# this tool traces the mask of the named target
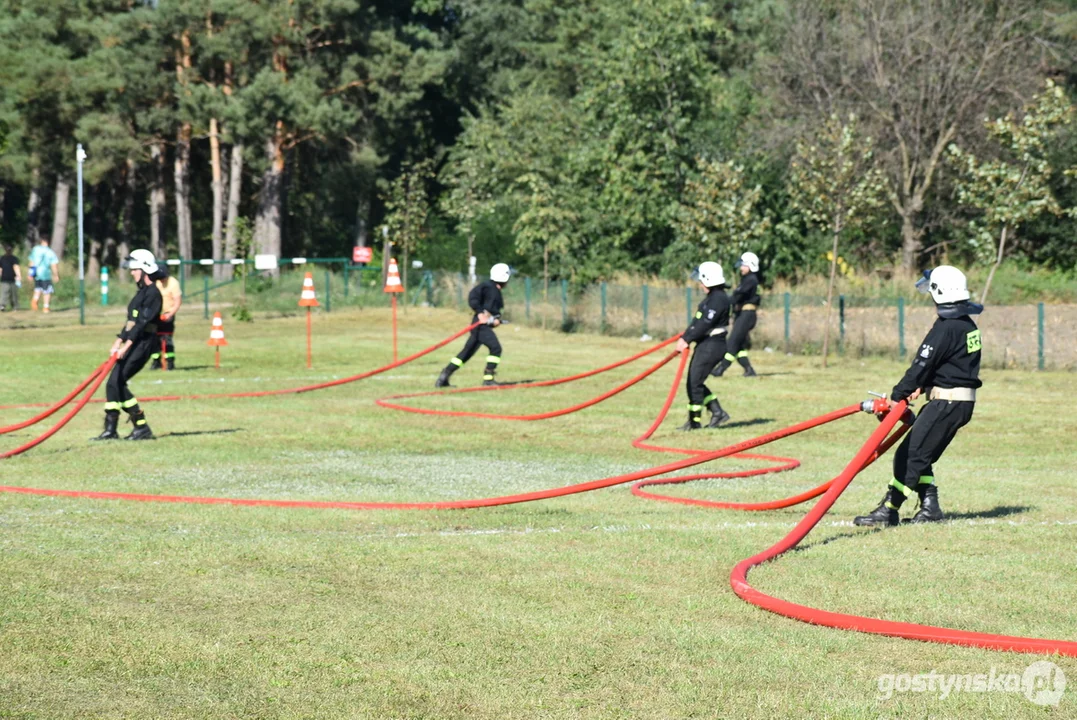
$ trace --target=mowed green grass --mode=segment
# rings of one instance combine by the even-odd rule
[[[623,486],[536,503],[466,511],[351,511],[211,506],[0,495],[0,718],[346,718],[1077,717],[1077,660],[1054,658],[1071,682],[1058,708],[1039,708],[1019,693],[905,693],[882,700],[877,679],[884,673],[1020,673],[1038,657],[950,647],[813,627],[764,612],[737,599],[727,584],[731,566],[782,538],[809,506],[762,513],[718,511],[640,500]],[[252,498],[410,501],[475,498],[567,485],[668,462],[679,457],[634,450],[629,443],[652,422],[671,383],[673,365],[603,404],[566,417],[533,423],[422,416],[378,408],[376,397],[427,389],[461,340],[414,363],[359,383],[297,396],[145,404],[156,443],[88,443],[100,429],[101,405],[90,406],[47,444],[0,464],[0,485]],[[890,475],[888,458],[859,476],[801,549],[751,573],[752,584],[772,595],[826,609],[987,632],[1077,640],[1077,491],[1074,473],[1077,373],[988,372],[976,415],[937,468],[943,507],[957,518],[946,524],[875,531],[852,528],[851,517],[875,506]],[[177,344],[180,372],[141,374],[131,384],[138,395],[226,392],[293,386],[357,373],[390,360],[389,314],[370,310],[316,316],[314,370],[306,370],[303,316],[227,323],[222,370],[214,370],[207,323],[194,311],[181,318]],[[683,388],[656,442],[713,449],[783,427],[890,389],[905,367],[895,361],[838,359],[824,372],[817,360],[756,351],[758,380],[730,376],[711,383],[739,426],[684,436],[673,429],[683,421]],[[0,328],[1,404],[53,400],[77,383],[107,352],[114,330],[100,326]],[[794,473],[666,487],[669,494],[753,502],[792,495],[838,474],[877,423],[859,414],[769,447],[804,463]],[[547,332],[510,325],[502,328],[502,379],[553,378],[616,360],[645,347],[637,340]],[[642,370],[648,359],[595,378],[551,388],[418,399],[422,406],[518,413],[554,409],[591,397]],[[401,354],[424,348],[466,324],[466,315],[411,308],[401,316]],[[485,349],[453,379],[462,385],[478,383]],[[35,436],[29,429],[0,438],[5,451]],[[14,423],[32,411],[4,410],[0,424]],[[751,461],[718,461],[713,470],[752,467]]]

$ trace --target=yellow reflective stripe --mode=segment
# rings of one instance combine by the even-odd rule
[[[136,308],[136,310],[132,310],[132,317],[137,318],[139,314],[139,312]]]
[[[150,359],[152,360],[156,360],[160,358],[160,353],[154,353],[150,355]]]
[[[464,363],[464,361],[457,357],[453,357],[450,361],[450,363],[457,366],[458,367],[462,367]]]
[[[702,411],[704,406],[702,405],[689,404],[687,407],[690,412],[697,412]]]
[[[886,501],[884,506],[891,510],[899,510],[899,507],[895,505],[891,502],[890,501]]]
[[[144,417],[135,421],[135,425],[137,426],[141,426],[146,424],[147,422],[145,418]]]
[[[934,483],[935,480],[933,476],[920,476],[919,480],[919,484],[929,485]]]
[[[725,359],[731,362],[735,362],[736,358],[735,356],[729,353],[726,353],[724,357],[725,357]]]
[[[717,400],[716,395],[712,393],[705,397],[703,401],[703,405],[706,406],[711,402]]]
[[[501,360],[499,356],[488,355],[486,358],[486,363],[499,364]]]
[[[117,411],[121,409],[121,404],[118,402],[107,402],[103,405],[106,412],[111,411]]]
[[[118,406],[124,409],[127,409],[136,406],[138,402],[137,398],[131,398],[131,399],[122,403],[117,403]]]
[[[694,316],[697,320],[698,319],[702,317],[702,312],[698,311],[697,311]]]
[[[490,380],[494,379],[494,375],[492,374],[484,374],[483,379],[484,380]]]
[[[911,496],[912,492],[909,488],[894,478],[889,484],[898,490],[907,497]]]
[[[740,352],[739,350],[737,357],[740,358],[748,357],[748,353],[749,354],[747,350],[741,350]]]

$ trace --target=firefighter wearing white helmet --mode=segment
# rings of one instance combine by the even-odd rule
[[[680,429],[686,431],[702,428],[702,413],[705,407],[711,414],[707,427],[716,428],[730,419],[730,415],[723,410],[715,394],[710,391],[705,382],[709,372],[726,351],[726,336],[730,310],[730,301],[725,289],[725,280],[722,266],[715,262],[705,262],[699,266],[695,274],[707,295],[700,303],[693,319],[678,341],[676,348],[678,352],[684,352],[691,344],[695,344],[687,376],[688,420]]]
[[[126,412],[135,429],[124,439],[131,440],[153,439],[154,436],[138,403],[128,387],[128,381],[144,367],[157,344],[156,325],[162,306],[162,296],[153,279],[160,269],[153,255],[149,250],[139,249],[133,251],[122,265],[131,272],[138,291],[128,305],[126,321],[110,351],[116,360],[106,384],[106,396],[104,430],[95,440],[111,440],[120,438],[117,431],[120,410]]]
[[[745,377],[754,377],[756,373],[749,360],[749,351],[751,347],[750,333],[757,323],[757,309],[761,302],[759,291],[759,257],[751,252],[744,252],[737,263],[742,278],[738,286],[733,292],[731,299],[734,315],[733,327],[728,336],[726,353],[710,374],[720,377],[735,361],[743,367]]]
[[[942,521],[945,517],[939,504],[934,467],[960,428],[969,422],[973,414],[977,390],[982,384],[979,378],[982,344],[981,333],[971,317],[984,311],[982,305],[971,302],[965,275],[953,266],[940,266],[926,273],[916,288],[930,294],[936,305],[938,318],[920,346],[911,366],[891,392],[890,401],[915,400],[923,394],[928,401],[918,414],[914,424],[895,454],[892,479],[880,505],[868,514],[854,519],[856,526],[893,526],[899,523],[899,507],[915,493],[921,506],[911,521],[917,523]]]
[[[449,380],[452,374],[469,360],[481,345],[485,345],[488,350],[482,384],[489,386],[498,384],[495,378],[501,359],[502,348],[493,329],[501,324],[501,314],[504,304],[501,290],[508,283],[511,276],[511,270],[506,263],[497,263],[491,267],[489,279],[475,286],[469,293],[468,302],[475,314],[472,319],[472,323],[479,323],[471,332],[461,352],[450,360],[449,364],[440,373],[435,383],[435,388],[451,387]]]

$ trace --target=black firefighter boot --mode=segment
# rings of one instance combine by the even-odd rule
[[[160,356],[156,356],[158,357],[153,357],[152,362],[151,360],[150,370],[161,370],[162,366]]]
[[[721,377],[724,373],[731,365],[732,363],[727,356],[721,360],[717,366],[711,371],[710,375],[716,377]]]
[[[147,422],[143,411],[139,410],[129,416],[129,420],[135,425],[134,430],[123,439],[127,440],[147,440],[156,439]]]
[[[118,411],[106,411],[105,415],[103,432],[91,440],[98,441],[120,439],[117,430],[119,414]]]
[[[175,360],[174,356],[172,357],[168,357],[166,363],[167,361],[167,371],[171,371],[175,370]]]
[[[899,525],[899,516],[898,509],[904,498],[896,488],[890,487],[879,506],[866,515],[855,517],[853,523],[857,526],[893,527]]]
[[[926,523],[943,521],[945,518],[938,501],[937,488],[932,482],[931,484],[918,484],[917,489],[920,502],[920,507],[918,511],[910,521],[914,523]]]
[[[435,388],[450,388],[454,387],[449,384],[450,377],[457,368],[457,366],[451,363],[442,370],[435,382]]]
[[[484,375],[482,385],[485,386],[497,386],[501,384],[496,381],[494,373],[488,370]]]
[[[717,399],[713,399],[707,404],[707,408],[711,413],[711,417],[707,427],[709,429],[717,428],[724,423],[730,420],[730,415],[722,409]]]
[[[689,409],[688,414],[688,421],[677,429],[680,431],[689,431],[701,429],[701,416],[700,414],[701,410]]]
[[[743,377],[755,377],[757,374],[750,362],[749,358],[745,355],[737,358],[738,362],[744,369]]]

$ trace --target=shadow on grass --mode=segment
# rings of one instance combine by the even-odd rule
[[[165,374],[175,372],[180,372],[195,371],[209,369],[213,369],[214,366],[206,365],[184,366],[177,366],[170,370],[164,372]],[[163,372],[159,369],[155,370],[151,370],[151,372],[158,373]]]
[[[776,420],[772,418],[755,418],[755,419],[731,422],[726,423],[719,426],[719,430],[731,429],[772,423]]]
[[[1024,513],[1036,508],[1032,506],[1023,505],[1017,506],[1003,505],[987,510],[972,512],[946,514],[946,521],[951,521],[1001,518]],[[793,551],[795,552],[823,546],[838,540],[856,537],[862,537],[866,531],[883,532],[892,532],[896,529],[892,527],[884,528],[876,528],[866,527],[862,530],[846,531],[812,543],[798,545]],[[912,526],[911,518],[907,518],[902,521],[902,526]]]
[[[946,513],[946,520],[950,521],[961,520],[1000,518],[1025,513],[1031,510],[1038,509],[1033,506],[1023,505],[1004,505],[997,506],[989,510],[961,513]]]
[[[200,431],[164,433],[156,436],[160,439],[171,438],[189,437],[208,435],[219,435],[235,433],[244,431],[244,428],[232,428],[230,429],[224,429]]]

